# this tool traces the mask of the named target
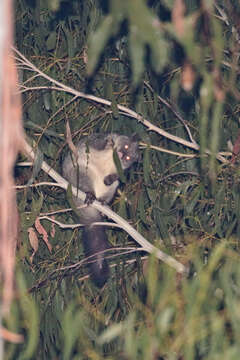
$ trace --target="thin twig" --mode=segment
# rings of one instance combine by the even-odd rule
[[[66,229],[74,229],[79,227],[83,227],[85,225],[83,224],[78,223],[76,224],[65,224],[50,217],[45,215],[41,216],[39,216],[38,220],[47,220],[56,224],[61,228]],[[108,222],[95,222],[91,224],[94,225],[99,226],[103,226],[116,227],[121,228],[121,226],[117,224]]]
[[[173,151],[157,146],[151,145],[144,143],[140,142],[140,146],[143,148],[148,148],[156,150],[161,152],[168,153],[172,155],[175,155],[180,157],[191,158],[195,158],[196,156],[196,154],[186,154]]]
[[[63,271],[62,269],[64,268],[64,271],[66,271],[70,270],[72,268],[77,268],[82,266],[85,259],[83,260],[82,260],[76,264],[71,265],[58,269],[55,269],[54,271],[47,275],[47,276],[45,279],[41,280],[31,288],[28,290],[30,293],[40,288],[45,285],[48,281],[52,281],[53,280],[59,276],[57,273],[59,271]],[[133,259],[128,259],[125,261],[124,262],[124,264],[130,265],[137,261],[137,259],[135,258]],[[78,278],[78,281],[83,281],[87,280],[90,276],[91,275],[85,275]],[[123,262],[124,261],[119,261],[121,262],[109,264],[111,268],[121,265]],[[148,256],[144,256],[146,255],[140,257],[141,261],[149,259],[148,258]],[[117,250],[118,250],[118,248],[114,248]],[[119,254],[122,255],[122,254],[123,253]]]
[[[14,186],[15,189],[22,189],[30,187],[46,186],[53,186],[62,188],[62,186],[60,184],[52,182],[41,182],[34,184],[18,185]]]
[[[191,176],[200,177],[200,174],[196,172],[190,171],[178,171],[180,172],[171,173],[159,179],[159,182],[162,182],[168,179],[168,178],[172,178],[180,175],[187,175]]]

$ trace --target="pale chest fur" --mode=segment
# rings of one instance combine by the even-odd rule
[[[117,173],[116,167],[113,160],[113,152],[112,148],[106,149],[102,151],[97,150],[90,148],[89,153],[85,153],[79,160],[79,165],[81,162],[81,168],[85,167],[84,168],[84,172],[88,175],[91,180],[95,194],[96,198],[104,200],[108,202],[112,199],[117,188],[119,183],[117,180],[112,184],[108,186],[104,184],[104,178],[109,175]]]

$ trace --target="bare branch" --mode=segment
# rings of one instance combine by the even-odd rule
[[[148,148],[156,150],[162,152],[167,153],[181,157],[190,158],[195,158],[196,156],[196,154],[185,154],[169,150],[168,150],[164,148],[152,145],[149,145],[145,143],[140,142],[140,146],[143,148]]]
[[[39,220],[44,220],[44,219],[56,224],[61,228],[66,229],[74,229],[79,227],[83,227],[85,225],[83,224],[78,224],[80,223],[74,224],[65,224],[52,218],[48,216],[39,216]],[[121,228],[121,226],[117,224],[113,223],[101,222],[96,222],[92,224],[99,226],[103,226],[116,227]]]

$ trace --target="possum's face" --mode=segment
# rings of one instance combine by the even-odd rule
[[[115,146],[116,150],[122,166],[123,170],[124,170],[130,167],[133,163],[137,161],[139,157],[138,147],[138,143],[132,138],[127,136],[120,136],[116,139]]]

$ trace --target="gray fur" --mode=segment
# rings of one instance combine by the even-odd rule
[[[63,175],[70,183],[86,193],[92,193],[98,200],[110,203],[113,198],[119,183],[117,171],[113,158],[114,148],[118,154],[121,165],[124,170],[130,167],[134,162],[138,160],[138,144],[129,137],[116,134],[94,134],[79,141],[76,147],[77,151],[77,157],[69,153],[65,159],[63,165]],[[102,221],[102,214],[91,206],[86,206],[80,210],[80,221],[86,225],[83,233],[84,239],[84,246],[86,255],[92,255],[103,249],[107,249],[109,246],[105,232],[103,227],[91,225],[93,222]],[[103,285],[107,279],[109,271],[106,260],[104,260],[104,255],[96,256],[96,262],[91,264],[90,267],[95,284],[99,286]],[[80,199],[74,198],[77,207],[84,204]]]

